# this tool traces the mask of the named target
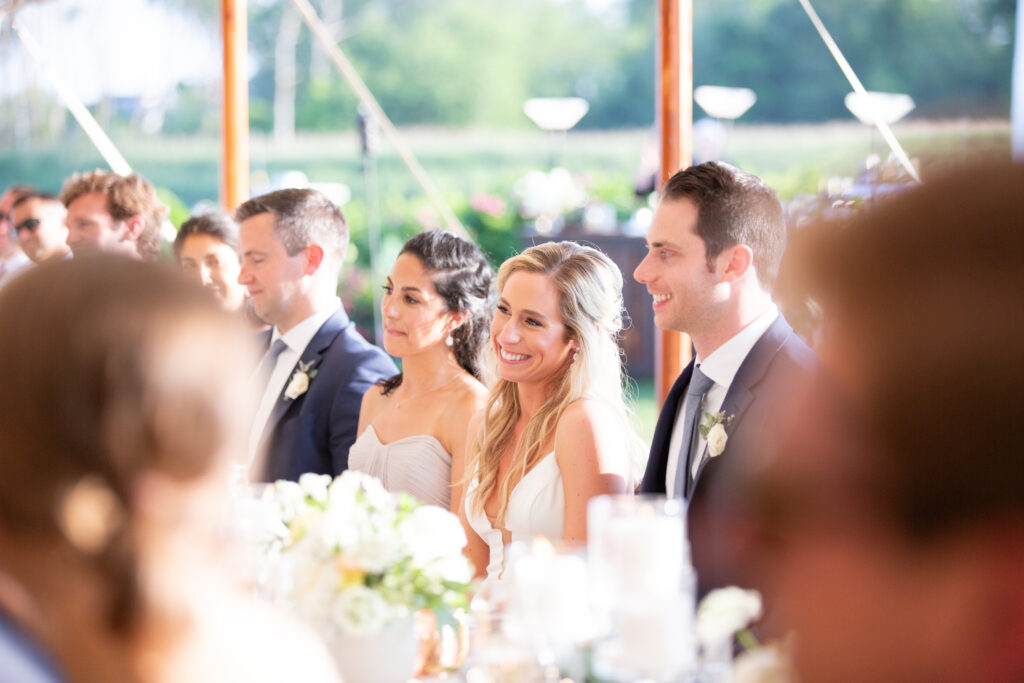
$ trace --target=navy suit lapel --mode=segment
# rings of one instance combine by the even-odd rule
[[[792,328],[781,313],[753,346],[736,373],[720,408],[726,418],[733,417],[726,429],[726,433],[731,436],[738,428],[744,414],[754,397],[756,386],[763,378],[773,359],[793,332]],[[702,457],[694,483],[699,478],[705,466],[710,462],[711,458]]]
[[[278,424],[287,412],[295,405],[299,403],[305,398],[306,393],[294,399],[286,399],[285,392],[300,362],[304,367],[311,363],[309,369],[315,369],[323,355],[337,336],[349,322],[343,308],[339,308],[320,328],[307,345],[296,365],[290,370],[284,386],[275,403],[262,434],[260,442],[261,448],[276,429]]]
[[[673,454],[669,453],[672,432],[674,428],[680,403],[685,395],[694,367],[692,359],[674,383],[663,405],[656,426],[648,462],[641,488],[642,492],[659,493],[670,493],[666,486],[667,464]]]

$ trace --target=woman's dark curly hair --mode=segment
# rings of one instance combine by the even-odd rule
[[[487,339],[495,305],[493,290],[493,272],[483,253],[475,243],[448,232],[439,229],[419,233],[408,240],[400,253],[416,256],[430,274],[434,287],[445,303],[448,312],[467,312],[467,317],[463,324],[452,331],[454,354],[461,367],[482,382],[482,352]],[[402,373],[379,383],[385,396],[389,394],[402,383]]]

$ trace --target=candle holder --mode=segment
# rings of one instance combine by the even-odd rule
[[[694,624],[696,579],[691,563],[682,502],[662,496],[598,496],[588,506],[588,551],[592,575],[595,612],[609,625],[609,636],[594,645],[594,671],[600,678],[615,681],[677,681],[693,675],[697,669]]]

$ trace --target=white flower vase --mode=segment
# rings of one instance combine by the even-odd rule
[[[345,683],[406,683],[413,677],[418,653],[418,646],[412,614],[387,622],[377,633],[369,635],[350,635],[340,631],[330,640],[329,645]]]

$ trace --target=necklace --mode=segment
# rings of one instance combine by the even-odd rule
[[[465,371],[461,370],[450,378],[442,383],[430,389],[410,397],[400,400],[396,400],[395,405],[395,409],[400,409],[403,404],[438,390],[448,385],[464,373]]]

